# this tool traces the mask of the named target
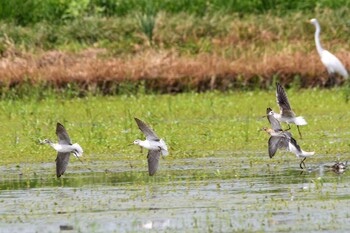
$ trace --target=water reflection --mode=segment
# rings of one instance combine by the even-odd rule
[[[156,220],[149,220],[142,223],[142,228],[147,229],[163,230],[169,227],[170,225],[170,219],[158,219]]]

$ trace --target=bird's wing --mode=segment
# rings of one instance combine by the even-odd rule
[[[137,118],[134,118],[139,128],[144,134],[145,135],[147,140],[152,140],[157,141],[161,140],[159,138],[152,129],[148,127],[145,123]]]
[[[291,109],[289,101],[286,93],[283,87],[278,83],[276,83],[276,97],[277,103],[279,106],[280,110],[284,116],[283,112],[284,113],[286,111],[291,111]]]
[[[65,171],[67,167],[69,161],[70,155],[70,153],[64,153],[58,152],[56,160],[56,173],[57,177],[59,177],[64,174]]]
[[[278,148],[283,149],[288,149],[289,147],[289,145],[290,137],[289,137],[285,135],[284,135],[280,137],[282,139],[280,139],[278,144]],[[288,132],[287,132],[287,133],[291,134]],[[286,133],[285,131],[284,134]]]
[[[287,138],[289,140],[291,137],[292,139],[292,134],[290,132],[286,131],[284,131],[283,134],[283,136]]]
[[[326,50],[325,49],[322,53],[321,59],[322,63],[326,66],[328,72],[331,73],[337,73],[341,75],[345,78],[348,78],[348,73],[346,69],[339,59],[334,55],[328,51]]]
[[[155,174],[158,168],[159,161],[160,157],[160,151],[154,150],[149,150],[148,153],[147,157],[148,161],[148,167],[149,175],[152,176]]]
[[[59,140],[58,143],[58,144],[65,145],[71,145],[71,141],[67,132],[62,124],[58,123],[57,122],[56,131],[56,135],[57,135]]]
[[[272,158],[275,154],[277,150],[279,147],[280,141],[282,137],[272,136],[269,139],[268,143],[269,157]]]
[[[267,108],[267,117],[272,129],[275,131],[279,131],[283,130],[281,128],[281,126],[278,120],[271,114],[269,114],[272,110],[271,108]]]

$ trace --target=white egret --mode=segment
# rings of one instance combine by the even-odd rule
[[[320,42],[320,33],[321,29],[319,23],[317,19],[314,18],[310,20],[310,23],[314,25],[316,29],[315,34],[315,42],[317,51],[320,57],[321,61],[326,68],[330,76],[329,79],[330,84],[328,85],[334,85],[334,77],[336,73],[337,73],[346,79],[349,77],[348,73],[346,69],[339,59],[334,55],[328,51],[323,49]]]

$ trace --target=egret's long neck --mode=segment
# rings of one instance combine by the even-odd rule
[[[315,34],[315,42],[317,50],[320,56],[321,56],[321,55],[323,51],[323,49],[320,42],[320,37],[319,37],[321,29],[319,24],[317,21],[315,24],[316,29]]]

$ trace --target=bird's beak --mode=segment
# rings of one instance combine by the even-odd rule
[[[264,127],[260,129],[259,132],[264,131],[266,131],[266,128]]]
[[[135,144],[131,143],[129,144],[127,145],[130,146],[134,145]]]

